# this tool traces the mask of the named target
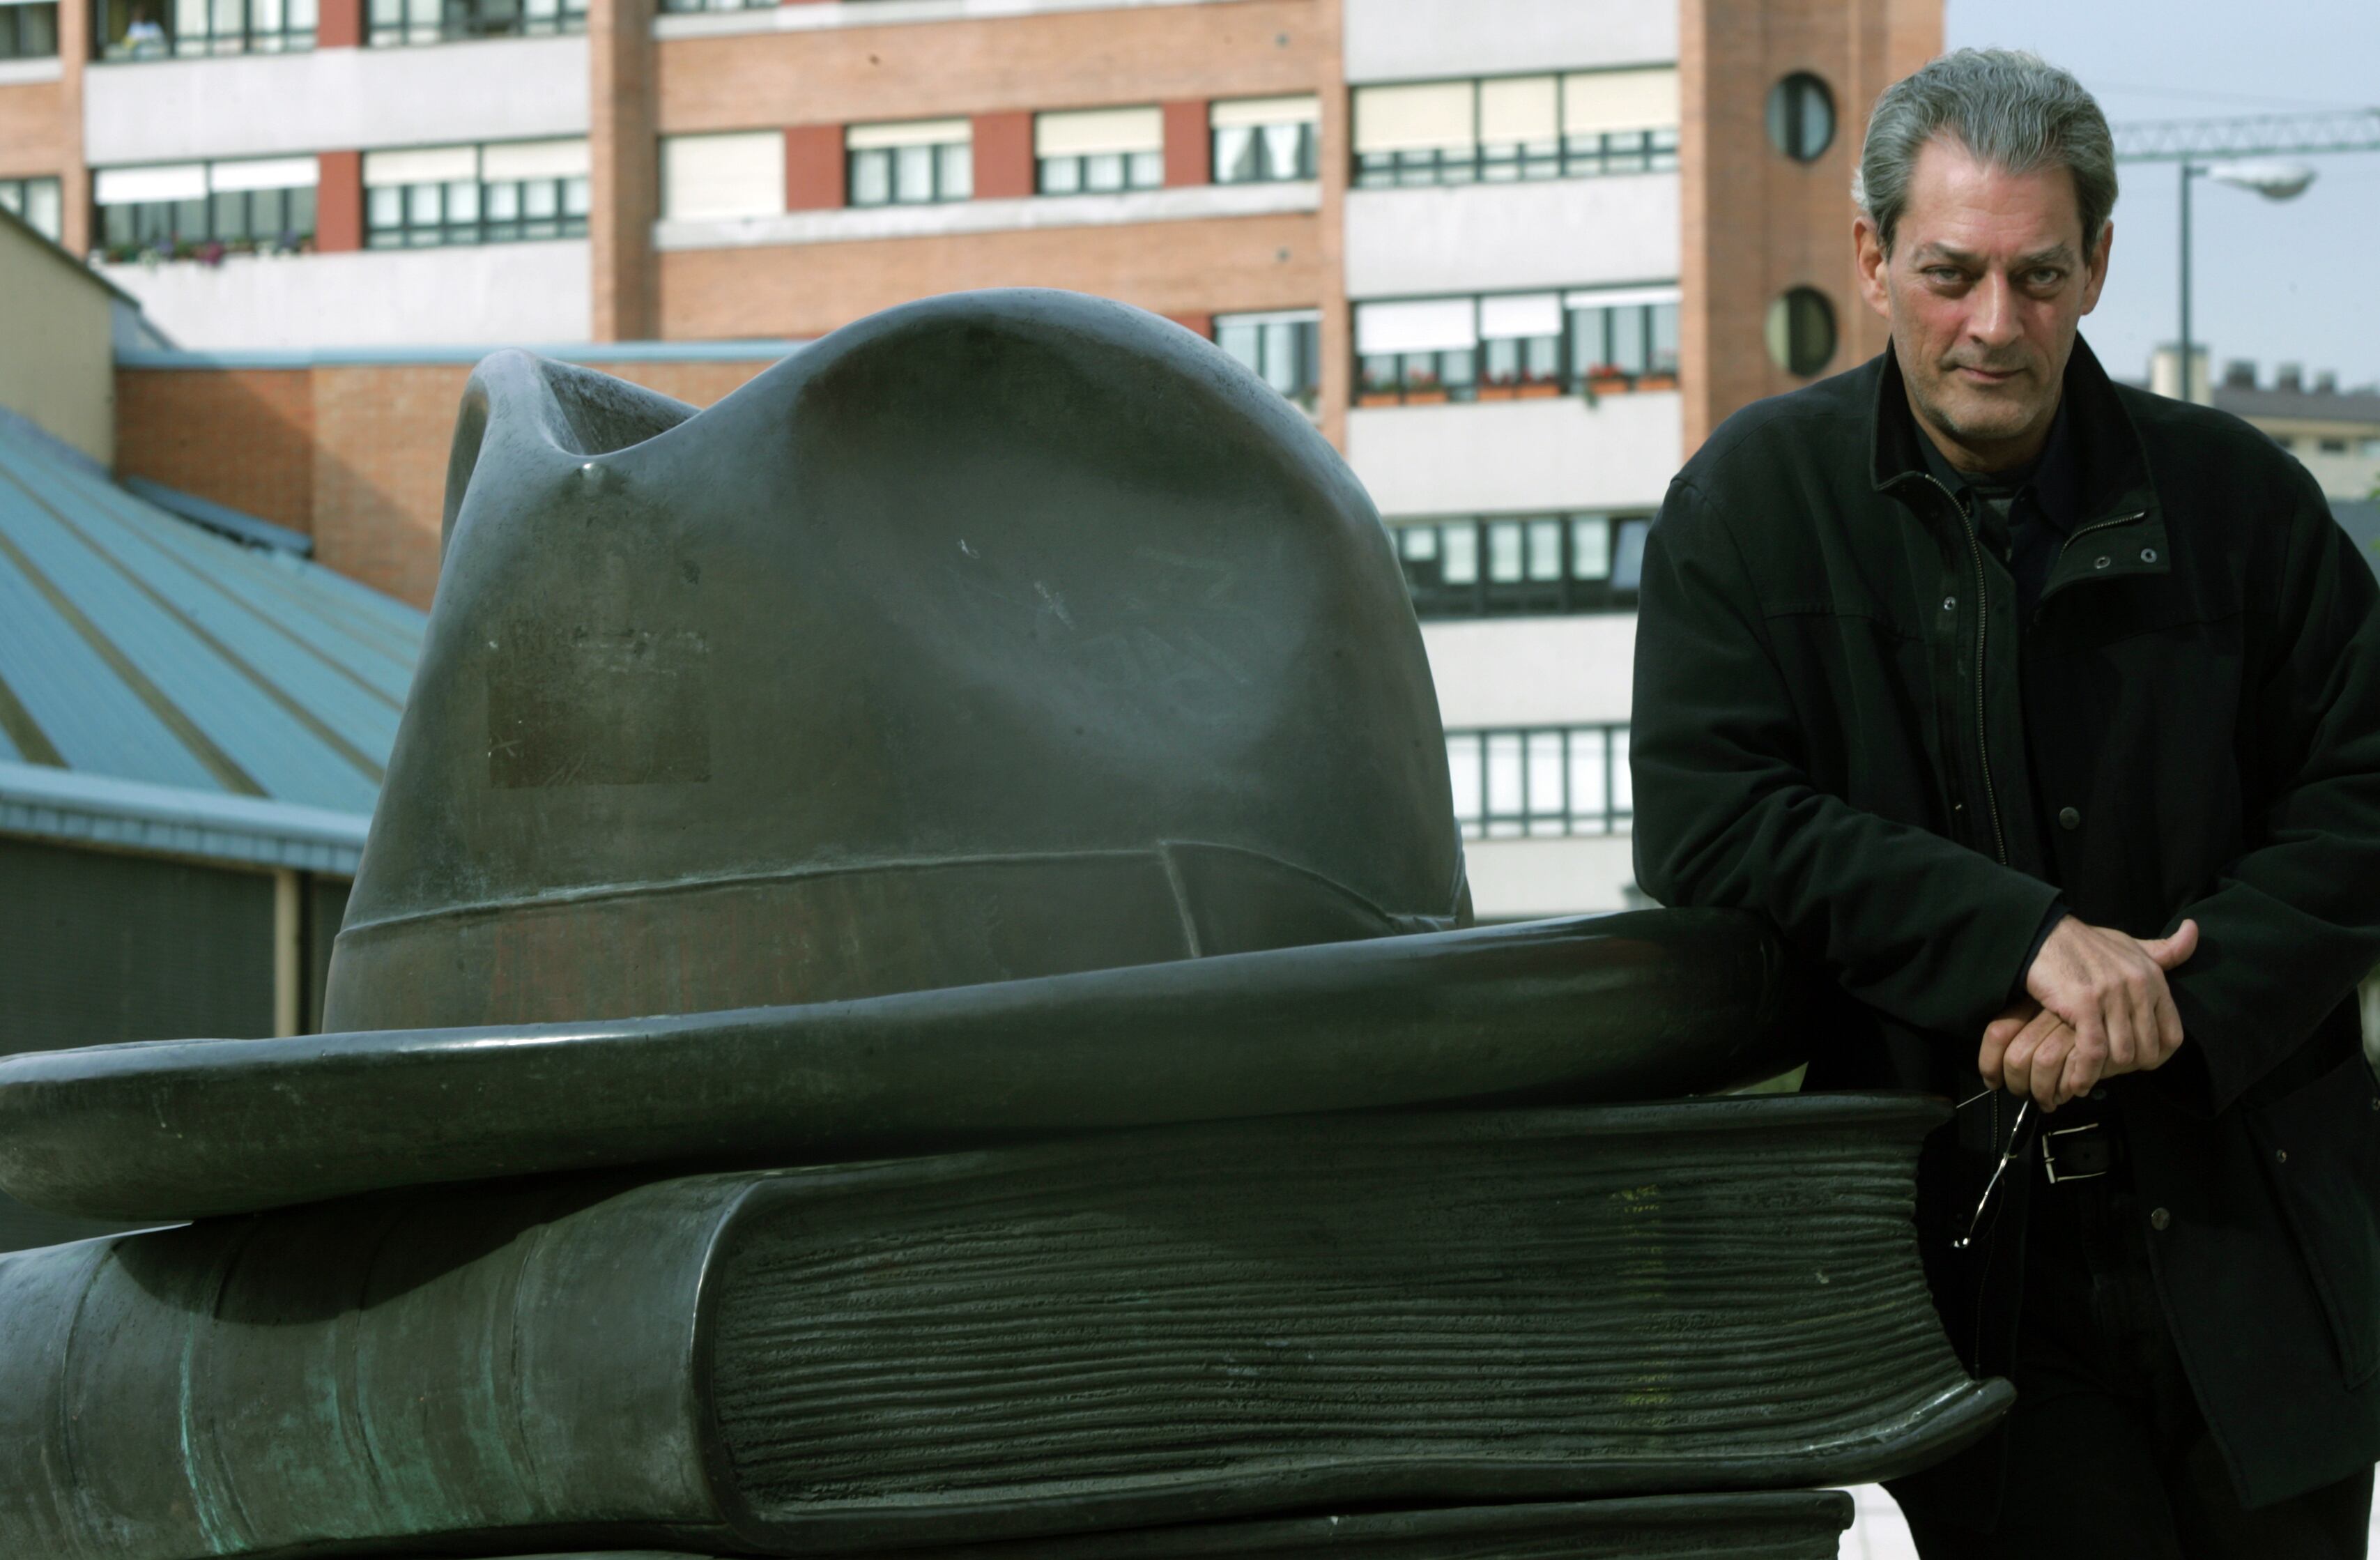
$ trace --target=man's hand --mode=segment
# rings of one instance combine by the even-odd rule
[[[2184,921],[2171,937],[2139,941],[2113,929],[2091,927],[2070,916],[2054,930],[2028,974],[2029,1001],[2021,1002],[1986,1026],[1977,1065],[1985,1083],[2031,1097],[2046,1112],[2087,1092],[2104,1078],[2158,1067],[2177,1051],[2184,1036],[2164,977],[2192,956],[2198,941],[2195,921]]]

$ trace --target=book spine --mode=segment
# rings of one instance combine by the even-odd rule
[[[369,1200],[0,1256],[0,1554],[63,1560],[164,1560],[446,1534],[559,1531],[613,1523],[664,1540],[716,1530],[715,1505],[703,1472],[691,1358],[701,1286],[717,1233],[749,1178],[699,1177],[625,1190],[609,1179],[423,1200]]]

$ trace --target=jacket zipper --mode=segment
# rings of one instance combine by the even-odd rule
[[[2061,561],[2068,548],[2082,536],[2096,530],[2128,523],[2143,518],[2147,511],[2142,511],[2111,518],[2079,527],[2069,535],[2059,548],[2058,557]]]
[[[1940,491],[1959,513],[1969,546],[1977,581],[1976,602],[1977,624],[1974,675],[1978,748],[1985,805],[1998,860],[2004,866],[2010,863],[1990,763],[1985,691],[1985,653],[1988,622],[1987,576],[1980,542],[1966,506],[1946,487],[1929,474],[1922,479]]]

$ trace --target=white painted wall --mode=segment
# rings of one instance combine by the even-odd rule
[[[1425,622],[1423,634],[1443,724],[1450,729],[1624,723],[1630,719],[1635,614],[1613,613]]]
[[[585,239],[298,256],[232,256],[214,268],[190,262],[102,266],[102,274],[138,299],[149,319],[179,347],[198,350],[449,346],[557,345],[585,343],[590,332],[590,260]]]
[[[1579,394],[1538,400],[1463,405],[1355,408],[1348,414],[1348,459],[1382,515],[1392,518],[1524,512],[1537,509],[1656,507],[1682,460],[1681,397],[1673,391],[1604,396],[1591,404]]]
[[[1628,908],[1625,891],[1634,882],[1631,835],[1509,840],[1465,840],[1464,849],[1475,915],[1482,920],[1526,919]]]
[[[419,47],[345,48],[219,58],[92,65],[83,76],[85,158],[93,167],[200,159],[579,135],[589,131],[589,53],[585,37],[467,42]]]
[[[653,227],[656,248],[665,250],[798,244],[902,238],[940,237],[1033,228],[1098,226],[1315,211],[1319,205],[1319,185],[1312,180],[1182,187],[1115,193],[1046,196],[801,211],[765,216],[660,221]]]
[[[1349,296],[1355,299],[1675,280],[1680,273],[1681,217],[1678,174],[1658,173],[1581,177],[1518,183],[1349,190],[1345,204],[1345,273]]]
[[[1674,61],[1678,54],[1678,6],[1664,0],[1345,0],[1343,28],[1345,69],[1349,82],[1433,79]]]

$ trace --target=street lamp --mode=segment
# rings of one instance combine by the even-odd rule
[[[2178,399],[2192,400],[2191,377],[2193,357],[2192,336],[2192,181],[2200,176],[2253,191],[2274,201],[2291,200],[2303,192],[2314,179],[2315,170],[2306,165],[2279,162],[2249,162],[2202,165],[2185,159],[2180,164],[2180,338],[2177,366]]]

